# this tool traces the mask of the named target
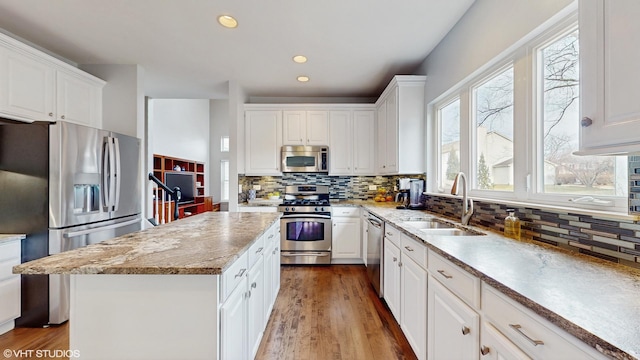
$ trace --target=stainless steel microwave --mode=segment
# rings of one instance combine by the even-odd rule
[[[283,146],[281,152],[282,167],[281,172],[300,172],[323,173],[328,173],[328,167],[329,163],[328,154],[329,150],[327,146]]]

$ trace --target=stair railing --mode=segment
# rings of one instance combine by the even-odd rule
[[[178,220],[179,216],[178,202],[181,198],[181,192],[179,187],[170,188],[159,179],[151,173],[148,174],[148,179],[154,182],[157,186],[161,188],[169,194],[174,204],[173,220]],[[163,193],[162,198],[162,223],[164,223],[164,215],[165,211],[164,206],[164,201],[165,197]],[[156,204],[156,222],[160,221],[157,215],[158,211],[158,207]],[[159,192],[156,191],[156,201],[158,201]]]

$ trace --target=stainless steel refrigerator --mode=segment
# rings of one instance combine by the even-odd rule
[[[140,140],[129,136],[64,122],[23,124],[2,119],[0,123],[0,233],[26,233],[27,237],[22,242],[22,262],[81,247],[141,229],[140,176]],[[59,324],[67,320],[69,315],[69,275],[22,275],[22,315],[16,322],[16,326],[40,326],[48,324]]]

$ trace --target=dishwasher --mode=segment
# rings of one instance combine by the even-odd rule
[[[367,239],[367,261],[366,266],[367,270],[367,274],[374,288],[377,292],[379,297],[382,297],[383,293],[383,268],[383,252],[384,222],[377,217],[369,213],[367,219],[368,222],[367,229],[368,234]]]

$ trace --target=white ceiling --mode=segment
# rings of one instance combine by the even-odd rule
[[[159,0],[0,0],[0,28],[16,35],[78,64],[140,64],[145,70],[145,95],[157,98],[226,98],[228,80],[237,81],[248,95],[258,97],[376,97],[393,75],[411,73],[454,25],[475,0]],[[232,30],[221,27],[215,20],[219,14],[230,14],[238,19],[239,27]],[[305,64],[294,64],[291,59],[295,54],[305,54],[310,60]],[[312,79],[307,83],[297,83],[297,75],[307,75]]]

